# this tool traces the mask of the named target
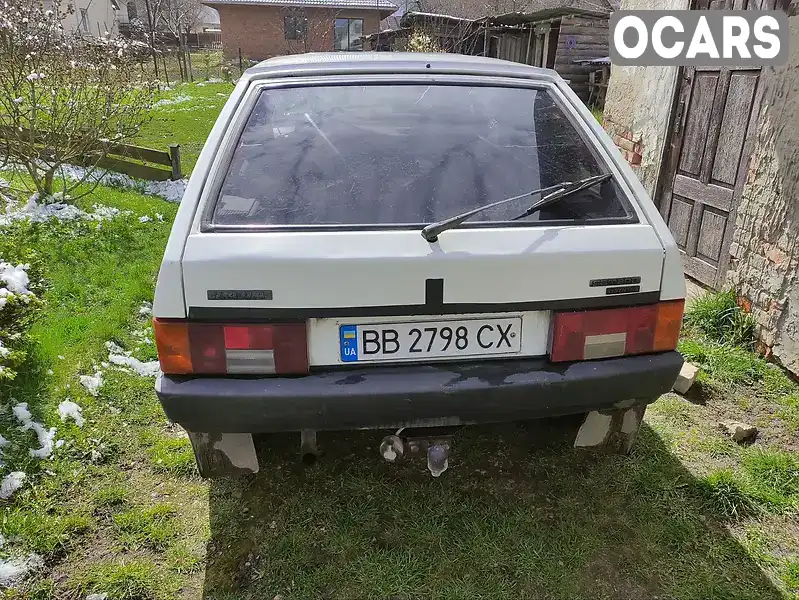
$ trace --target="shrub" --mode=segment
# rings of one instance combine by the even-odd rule
[[[410,52],[442,52],[435,38],[422,31],[415,31],[408,40],[407,49]]]
[[[27,331],[40,304],[34,290],[39,287],[38,278],[34,273],[38,270],[35,266],[38,257],[32,253],[20,255],[19,251],[14,251],[11,246],[0,242],[0,382],[14,379],[17,369],[26,357]],[[3,232],[0,237],[12,237]]]
[[[708,293],[696,299],[687,306],[684,321],[686,325],[697,329],[705,335],[710,340],[724,345],[739,346],[750,349],[754,340],[754,321],[751,315],[743,311],[738,305],[734,291],[730,290],[716,293]]]

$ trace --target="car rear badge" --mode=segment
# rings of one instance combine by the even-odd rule
[[[230,300],[242,301],[265,300],[273,300],[273,290],[207,290],[207,300],[229,301]]]

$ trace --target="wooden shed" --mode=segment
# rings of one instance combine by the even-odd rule
[[[578,95],[585,101],[589,100],[589,79],[598,66],[590,64],[592,60],[609,56],[609,16],[616,7],[615,0],[530,0],[524,12],[509,12],[486,14],[486,3],[479,0],[416,0],[427,10],[409,11],[402,16],[399,23],[364,38],[364,48],[381,51],[400,51],[406,49],[408,39],[416,32],[423,32],[432,39],[442,51],[493,57],[526,64],[554,69],[567,80]],[[495,8],[507,7],[509,3],[498,1]],[[436,8],[435,13],[427,7]]]
[[[594,68],[589,60],[609,56],[609,22],[610,6],[607,11],[563,6],[534,12],[516,13],[485,17],[477,21],[481,26],[484,38],[485,55],[511,61],[553,69],[570,82],[571,86],[582,99],[587,101],[589,94],[589,79]]]

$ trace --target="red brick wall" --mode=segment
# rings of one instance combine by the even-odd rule
[[[224,53],[227,58],[237,58],[239,47],[245,59],[261,60],[276,56],[314,51],[333,51],[334,18],[362,18],[364,22],[364,36],[378,31],[380,17],[378,11],[358,10],[342,10],[323,8],[304,8],[305,14],[308,20],[306,40],[286,40],[284,33],[284,18],[288,13],[285,7],[246,5],[216,5],[220,16]]]
[[[638,167],[641,165],[643,152],[643,140],[640,134],[636,137],[631,131],[624,127],[607,120],[603,118],[603,127],[609,134],[627,162],[634,167]]]

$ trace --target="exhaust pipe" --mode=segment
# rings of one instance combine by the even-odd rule
[[[384,460],[390,463],[399,463],[409,456],[424,452],[427,456],[427,466],[432,476],[437,478],[448,469],[448,460],[453,434],[449,431],[426,432],[422,435],[411,435],[400,437],[404,427],[394,434],[384,437],[379,447],[380,454]]]
[[[448,449],[445,445],[439,444],[429,447],[427,454],[427,466],[433,477],[438,478],[448,467]]]
[[[398,435],[388,435],[382,441],[380,447],[380,454],[388,463],[394,463],[402,460],[405,450],[405,446],[403,441]]]

